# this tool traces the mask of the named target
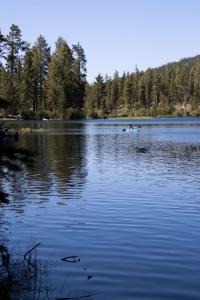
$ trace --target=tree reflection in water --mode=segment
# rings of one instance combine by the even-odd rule
[[[37,247],[34,247],[23,256],[17,257],[15,253],[11,253],[6,245],[7,240],[2,238],[4,233],[0,232],[1,236],[0,237],[0,299],[4,300],[15,299],[21,299],[21,297],[27,297],[27,299],[38,299],[41,293],[41,289],[48,289],[47,278],[47,269],[42,267],[40,262],[35,255],[32,255],[32,251]],[[25,170],[24,168],[28,163],[32,162],[33,153],[28,150],[13,145],[9,145],[1,143],[0,146],[0,177],[0,205],[4,205],[8,204],[9,195],[3,190],[10,184],[10,193],[22,192],[21,186],[23,186],[23,180],[21,180],[23,174]],[[0,225],[4,224],[2,213],[0,216]],[[44,292],[42,299],[47,299],[45,295]],[[18,191],[15,190],[18,185]],[[14,201],[11,205],[15,205]]]
[[[26,206],[26,200],[27,192],[29,193],[32,187],[36,184],[38,193],[41,196],[51,194],[54,189],[60,196],[59,198],[64,200],[65,193],[75,193],[77,198],[87,174],[85,167],[85,140],[84,136],[65,134],[64,135],[57,132],[49,134],[45,131],[40,134],[31,134],[23,137],[20,144],[22,148],[8,147],[1,147],[1,176],[0,180],[1,188],[1,202],[5,203],[10,200],[8,205],[17,213],[23,213],[23,207]],[[28,262],[24,259],[23,255],[17,258],[15,253],[11,253],[7,247],[6,238],[3,242],[3,234],[2,232],[0,243],[0,266],[1,270],[0,285],[0,299],[17,299],[23,296],[27,299],[44,299],[48,298],[49,288],[49,282],[48,284],[49,275],[46,268],[44,268],[36,256],[30,258]],[[30,163],[29,151],[21,149],[30,149],[38,153]],[[1,216],[1,226],[3,223],[3,216]],[[45,201],[49,198],[45,197]],[[6,191],[8,192],[7,198]]]

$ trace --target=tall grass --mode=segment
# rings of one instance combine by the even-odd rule
[[[9,252],[6,246],[0,244],[0,300],[16,300],[20,299],[29,300],[45,300],[49,299],[50,295],[50,275],[49,271],[47,267],[43,265],[37,256],[37,250],[33,248],[31,250],[26,256],[22,254],[18,254],[15,252]]]

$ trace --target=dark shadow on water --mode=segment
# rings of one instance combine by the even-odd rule
[[[34,247],[28,251],[25,255],[18,255],[14,252],[10,252],[5,245],[1,244],[0,247],[0,300],[19,300],[23,299],[32,300],[42,300],[53,299],[50,297],[51,291],[51,287],[49,273],[47,266],[42,265],[41,261],[37,258],[37,254],[35,251],[36,247]]]

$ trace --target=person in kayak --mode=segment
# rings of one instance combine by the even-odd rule
[[[129,126],[129,132],[135,131],[136,130],[136,126],[135,128],[131,123]]]

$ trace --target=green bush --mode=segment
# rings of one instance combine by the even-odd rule
[[[59,117],[59,115],[55,112],[43,110],[38,111],[26,110],[28,111],[23,111],[21,114],[22,119],[27,120],[35,120],[52,119],[58,119]]]
[[[38,111],[35,113],[36,117],[36,119],[42,120],[43,119],[49,119],[50,118],[49,113],[49,112],[43,110],[39,110],[41,111]]]
[[[27,111],[22,111],[21,114],[22,119],[27,120],[34,120],[36,118],[35,113],[33,110],[25,110]]]
[[[76,120],[83,119],[83,112],[81,110],[71,107],[70,108],[66,110],[66,118],[70,120]]]
[[[97,113],[96,114],[98,119],[104,119],[105,117],[105,112],[101,109],[97,110]]]
[[[84,110],[84,114],[85,118],[90,119],[96,119],[97,117],[97,115],[94,108],[89,108],[85,107]]]
[[[196,109],[196,110],[191,111],[190,115],[193,117],[200,117],[200,109]]]
[[[134,111],[134,116],[139,117],[137,116],[142,116],[140,117],[145,116],[150,116],[151,114],[150,110],[146,108],[139,108],[141,109],[136,109],[138,110]]]
[[[175,117],[184,117],[185,116],[185,112],[182,110],[175,110],[172,115]]]
[[[169,116],[173,114],[173,109],[169,107],[170,108],[166,108],[162,107],[163,108],[159,108],[155,109],[151,108],[151,116],[157,117],[158,116]]]

